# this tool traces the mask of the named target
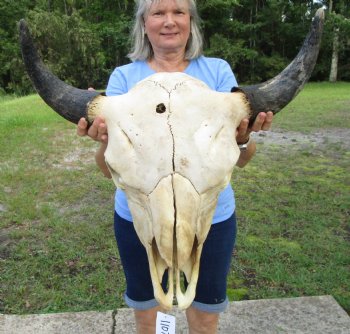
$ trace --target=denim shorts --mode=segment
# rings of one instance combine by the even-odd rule
[[[227,279],[231,262],[232,254],[236,237],[236,219],[234,213],[229,219],[212,225],[204,244],[200,262],[200,269],[195,298],[191,306],[205,312],[216,313],[222,312],[226,309],[228,302],[226,293]],[[126,280],[126,291],[124,297],[125,301],[128,306],[138,310],[145,310],[157,306],[159,302],[155,301],[146,251],[139,239],[134,228],[133,223],[123,219],[115,211],[114,220],[114,226],[116,239],[123,268]],[[164,275],[162,284],[164,291],[166,291],[167,277]]]

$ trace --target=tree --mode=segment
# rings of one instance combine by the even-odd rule
[[[108,74],[105,71],[105,58],[104,54],[101,50],[101,45],[100,40],[97,35],[83,19],[77,11],[73,10],[71,15],[63,15],[57,12],[50,12],[39,10],[28,12],[28,21],[38,49],[41,50],[42,58],[47,62],[54,73],[72,85],[82,88],[86,88],[90,86],[99,87],[103,85]]]
[[[204,32],[206,44],[206,54],[226,59],[232,67],[240,83],[247,82],[257,82],[267,80],[279,72],[295,57],[308,30],[314,13],[316,9],[312,1],[268,0],[240,0],[236,1],[224,0],[209,0],[198,3],[204,23]]]
[[[109,75],[115,67],[129,62],[127,55],[130,45],[129,39],[133,16],[135,0],[33,0],[0,0],[0,92],[23,94],[29,92],[32,87],[25,73],[18,44],[17,22],[24,17],[28,20],[36,42],[45,61],[54,72],[62,79],[83,88],[91,85],[101,88],[105,86]],[[202,22],[201,26],[204,34],[205,46],[204,53],[208,56],[219,57],[228,61],[237,77],[240,84],[267,80],[282,70],[296,55],[307,33],[315,11],[321,6],[332,7],[331,13],[327,14],[322,44],[319,57],[311,80],[328,80],[332,55],[338,70],[337,80],[350,80],[350,20],[350,0],[201,0],[197,2]]]
[[[20,93],[27,92],[30,86],[29,82],[27,82],[22,63],[19,49],[17,28],[16,24],[21,18],[25,16],[25,12],[33,7],[32,2],[28,0],[11,1],[7,0],[0,0],[0,94],[4,94],[6,92],[12,92],[16,91]]]
[[[333,38],[332,49],[331,64],[329,78],[329,82],[337,82],[338,72],[339,53],[341,49],[345,49],[348,42],[347,39],[348,37],[343,38],[341,34],[345,31],[349,31],[350,20],[344,16],[349,13],[349,2],[347,5],[345,1],[338,1],[337,4],[331,0],[329,2],[329,13],[332,20],[333,26]],[[347,32],[345,36],[349,36]]]

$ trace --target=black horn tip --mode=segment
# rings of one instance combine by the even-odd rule
[[[325,16],[325,10],[323,8],[319,8],[316,12],[315,17],[317,17],[321,19],[322,20],[324,20]]]
[[[20,19],[18,23],[19,29],[21,31],[22,31],[27,28],[27,25],[25,19],[21,18],[23,19]]]
[[[25,20],[21,19],[19,23],[20,43],[24,62],[26,70],[36,90],[43,100],[54,110],[60,115],[69,121],[76,124],[80,118],[84,117],[88,119],[88,111],[91,104],[97,104],[93,99],[101,93],[94,91],[90,91],[76,88],[67,84],[62,81],[51,72],[41,60],[37,52],[27,24]]]
[[[249,86],[240,87],[239,91],[243,92],[251,109],[250,124],[252,124],[259,113],[264,112],[271,111],[275,114],[285,107],[289,102],[293,100],[303,87],[310,77],[316,63],[317,58],[320,46],[325,14],[323,8],[317,10],[312,22],[309,33],[306,37],[302,46],[299,52],[294,59],[283,71],[273,78],[263,83]],[[233,92],[238,90],[233,88]]]
[[[27,43],[26,40],[30,39],[31,41],[31,37],[28,25],[25,19],[21,19],[18,24],[18,28],[19,32],[20,42],[23,49],[23,43]]]
[[[24,29],[28,29],[28,27],[25,19],[21,18],[23,19],[20,19],[19,23],[19,27],[22,32]]]

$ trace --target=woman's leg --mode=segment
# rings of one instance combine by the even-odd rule
[[[224,222],[213,225],[204,244],[201,260],[199,277],[195,300],[191,307],[186,311],[190,334],[204,334],[208,333],[213,334],[217,332],[217,328],[219,317],[219,313],[225,310],[227,304],[226,289],[226,278],[229,270],[236,232],[236,223],[234,214],[231,218]],[[115,217],[115,230],[119,251],[127,281],[127,291],[125,295],[125,300],[128,305],[135,309],[135,317],[137,329],[137,333],[155,333],[156,318],[157,312],[161,310],[154,298],[153,289],[150,277],[147,256],[144,248],[137,236],[132,223],[125,221],[117,215]],[[163,287],[166,287],[166,277],[163,281]]]
[[[132,222],[126,221],[115,213],[114,222],[115,234],[119,252],[126,279],[126,292],[124,296],[125,301],[128,306],[134,309],[135,321],[138,334],[154,334],[155,331],[157,311],[162,311],[154,297],[153,287],[150,275],[147,255],[144,247],[141,243],[137,235]],[[163,280],[163,289],[166,285],[166,274]]]
[[[199,277],[196,290],[196,296],[191,306],[186,312],[190,334],[213,334],[217,333],[219,314],[225,310],[228,304],[226,292],[227,282],[227,276],[229,272],[236,235],[236,224],[235,213],[228,220],[212,225],[204,245],[201,257]]]
[[[216,334],[218,325],[219,317],[219,313],[211,313],[198,310],[194,307],[191,307],[186,310],[186,315],[189,327],[189,334]]]
[[[162,310],[160,306],[156,306],[156,307],[146,310],[134,310],[137,334],[155,334],[156,332],[156,322],[157,312]]]

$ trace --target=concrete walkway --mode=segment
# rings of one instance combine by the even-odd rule
[[[350,318],[347,314],[331,296],[322,296],[318,297],[309,297],[232,302],[227,310],[221,317],[219,333],[228,334],[280,334],[284,333],[293,334],[350,334]],[[0,334],[6,334],[128,334],[135,333],[135,325],[133,319],[133,312],[129,309],[119,309],[115,311],[99,312],[85,312],[35,315],[0,315]],[[176,315],[176,334],[188,333],[184,313],[175,309],[171,314]]]

